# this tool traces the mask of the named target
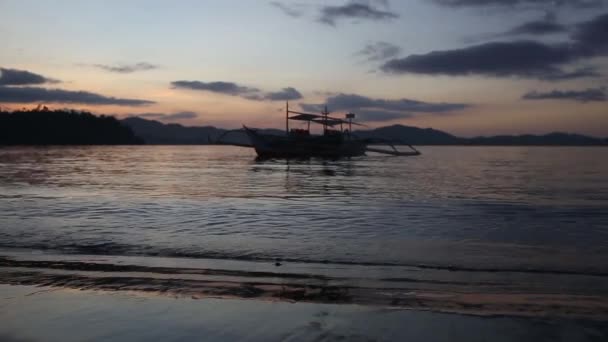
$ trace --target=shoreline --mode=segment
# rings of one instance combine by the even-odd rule
[[[28,286],[0,285],[0,321],[0,340],[10,342],[31,342],[53,340],[71,341],[96,340],[131,341],[158,340],[168,341],[203,340],[297,341],[302,340],[327,341],[383,341],[404,340],[439,341],[463,340],[470,341],[552,341],[564,338],[570,341],[593,341],[608,336],[608,327],[602,322],[574,319],[552,318],[528,318],[501,316],[485,317],[347,304],[289,303],[277,301],[208,298],[197,300],[189,298],[175,298],[144,293],[116,292]]]
[[[193,299],[223,298],[234,299],[253,299],[271,302],[333,304],[354,304],[381,308],[419,310],[483,316],[497,316],[566,318],[608,321],[608,293],[602,284],[608,281],[605,277],[539,274],[526,285],[514,274],[460,274],[447,270],[429,270],[360,266],[349,268],[342,265],[318,265],[286,263],[280,267],[267,263],[226,260],[190,260],[174,258],[126,257],[95,255],[63,255],[1,250],[0,255],[0,284],[45,287],[57,289],[92,290],[108,293],[138,293],[146,295]],[[595,289],[588,286],[589,282],[595,282]],[[543,281],[541,285],[533,283]]]

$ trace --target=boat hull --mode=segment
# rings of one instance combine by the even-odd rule
[[[308,158],[312,157],[329,158],[337,158],[361,156],[365,154],[367,144],[364,140],[346,138],[340,135],[332,136],[306,136],[302,137],[290,136],[276,136],[259,133],[251,129],[245,127],[245,130],[257,154],[261,158]]]

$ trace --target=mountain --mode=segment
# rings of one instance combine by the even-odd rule
[[[157,121],[144,119],[139,117],[129,117],[120,121],[125,125],[131,128],[137,136],[141,138],[148,144],[208,144],[212,141],[216,141],[221,135],[227,133],[229,130],[208,126],[191,127],[173,123],[165,124]],[[249,144],[248,137],[242,132],[236,131],[230,134],[226,134],[222,141],[243,144]],[[262,129],[263,133],[279,135],[283,135],[285,131],[273,129]]]
[[[177,124],[166,124],[156,121],[144,119],[137,117],[130,117],[122,120],[122,123],[128,126],[140,137],[148,144],[207,144],[211,141],[215,141],[223,134],[228,131],[210,126],[198,127],[188,127]],[[364,138],[380,138],[401,141],[408,143],[422,145],[436,145],[457,144],[461,142],[461,139],[447,133],[437,130],[429,128],[425,129],[400,125],[394,125],[366,131],[359,131],[353,132],[358,136]],[[243,144],[249,143],[247,136],[241,132],[234,132],[225,136],[221,141]],[[262,132],[270,134],[283,135],[285,131],[273,129],[263,129]]]
[[[556,145],[571,146],[608,145],[608,139],[601,139],[577,134],[559,133],[552,133],[544,135],[518,135],[512,136],[508,135],[468,138],[458,137],[442,131],[430,128],[422,128],[400,125],[392,125],[369,130],[356,131],[353,133],[362,138],[377,138],[393,140],[414,145]],[[149,144],[209,144],[210,141],[214,141],[228,130],[208,126],[198,127],[189,127],[176,124],[164,124],[160,122],[136,117],[130,117],[122,120],[122,123],[131,128],[135,134]],[[234,132],[225,136],[222,140],[226,142],[232,142],[240,144],[248,144],[249,140],[243,132]],[[261,132],[272,134],[282,135],[285,131],[274,129],[265,129]]]
[[[426,128],[424,129],[410,126],[398,125],[392,125],[364,131],[355,131],[354,133],[358,136],[364,138],[379,138],[393,140],[416,145],[448,145],[461,144],[463,139],[452,135],[448,133],[430,128]]]
[[[543,135],[504,135],[484,137],[485,136],[469,138],[458,137],[442,131],[429,128],[424,129],[415,127],[399,125],[393,125],[366,131],[359,131],[355,133],[361,137],[380,138],[400,141],[414,145],[457,145],[514,146],[583,146],[608,145],[608,139],[604,139],[575,134],[556,132]]]
[[[576,134],[556,132],[544,135],[522,135],[512,136],[506,135],[487,137],[478,137],[466,139],[466,144],[473,145],[500,145],[504,146],[513,145],[547,145],[560,146],[567,145],[574,146],[597,145],[608,145],[608,139],[602,139]]]
[[[216,140],[225,130],[216,128],[211,126],[193,127],[189,127],[178,124],[165,124],[157,121],[144,119],[137,117],[129,117],[120,121],[125,125],[131,128],[137,136],[141,138],[148,144],[209,144],[209,139]]]
[[[190,127],[177,124],[167,124],[138,117],[130,117],[119,121],[112,116],[96,115],[90,113],[70,110],[51,110],[41,106],[31,110],[22,110],[10,112],[0,110],[0,145],[61,145],[148,144],[210,144],[222,136],[222,141],[228,143],[249,144],[249,139],[242,131],[234,130],[232,131],[211,126]],[[392,125],[369,130],[356,131],[353,133],[362,138],[377,138],[415,145],[489,145],[504,146],[527,145],[576,146],[608,146],[608,140],[577,134],[561,133],[557,132],[544,135],[506,135],[468,138],[458,137],[442,131],[430,128],[422,128],[400,125]],[[284,131],[276,129],[263,129],[260,131],[267,134],[284,135]]]

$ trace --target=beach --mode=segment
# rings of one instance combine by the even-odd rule
[[[506,315],[526,317],[554,317],[600,320],[608,320],[607,275],[602,273],[592,274],[577,274],[533,271],[511,271],[432,269],[422,266],[418,267],[358,265],[333,265],[308,263],[225,260],[97,255],[68,255],[44,251],[1,249],[0,254],[1,284],[45,286],[76,290],[99,290],[111,292],[132,292],[181,298],[218,298],[257,299],[271,301],[370,305],[375,306],[488,316]]]
[[[172,146],[7,148],[0,151],[0,249],[1,341],[110,340],[343,340],[591,341],[607,338],[608,306],[607,183],[603,175],[608,163],[597,163],[595,148],[503,147],[426,147],[423,157],[405,160],[374,156],[333,161],[311,159],[306,161],[255,160],[249,150],[222,146]]]
[[[511,317],[485,317],[352,305],[293,303],[253,300],[179,298],[138,293],[70,290],[44,287],[0,285],[0,340],[10,342],[59,341],[147,341],[151,340],[174,341],[219,341],[236,340],[259,341],[391,341],[401,340],[432,341],[601,341],[608,333],[605,322],[558,319],[526,319]]]

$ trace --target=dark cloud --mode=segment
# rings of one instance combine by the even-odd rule
[[[564,33],[568,32],[570,28],[566,25],[557,22],[556,16],[553,11],[547,11],[544,17],[518,25],[504,32],[496,33],[481,34],[475,37],[465,39],[465,42],[472,43],[483,41],[487,41],[491,39],[518,36],[540,36]]]
[[[141,63],[132,64],[114,65],[94,64],[93,66],[101,69],[107,71],[117,73],[132,73],[138,71],[144,71],[151,70],[159,68],[159,66],[145,62],[139,62]]]
[[[48,83],[58,83],[58,81],[45,77],[41,75],[24,70],[11,69],[5,68],[0,68],[0,86],[9,86],[32,85]]]
[[[436,51],[421,55],[411,55],[405,58],[389,60],[382,66],[382,70],[389,73],[414,73],[436,75],[449,75],[453,76],[477,74],[488,76],[516,76],[541,78],[551,75],[556,75],[562,72],[555,66],[575,60],[572,49],[569,45],[547,45],[539,42],[529,41],[515,41],[513,42],[495,42],[482,44],[460,49]]]
[[[302,109],[306,111],[319,112],[323,110],[325,105],[330,109],[336,111],[351,111],[356,113],[359,118],[368,121],[383,121],[409,117],[416,113],[445,113],[464,109],[471,106],[459,103],[431,103],[407,99],[388,100],[386,99],[376,99],[354,94],[338,94],[327,98],[325,104],[301,104]]]
[[[463,109],[469,106],[464,104],[440,103],[431,103],[407,99],[388,100],[384,99],[376,99],[354,94],[340,94],[328,98],[326,104],[331,108],[337,110],[349,110],[365,108],[373,108],[397,111],[418,112],[443,112]]]
[[[567,7],[580,9],[587,8],[596,8],[606,5],[607,1],[605,0],[432,0],[436,3],[440,5],[452,7],[490,7],[488,6],[497,7],[532,7],[537,8],[542,7],[546,8],[561,7]]]
[[[224,94],[236,96],[250,94],[254,93],[259,91],[259,89],[239,85],[235,83],[231,82],[225,82],[221,81],[213,82],[189,81],[182,80],[178,81],[175,81],[171,83],[174,88],[207,91]]]
[[[357,55],[365,57],[369,61],[380,61],[396,57],[401,52],[401,48],[393,44],[386,42],[380,41],[368,43],[364,48],[357,52]]]
[[[420,74],[457,76],[462,75],[503,76],[512,76],[553,80],[597,76],[596,72],[587,68],[580,69],[574,72],[565,72],[562,68],[566,65],[585,58],[603,56],[608,55],[608,21],[608,14],[604,14],[586,22],[579,24],[571,35],[571,41],[558,44],[549,44],[528,40],[505,42],[492,42],[451,50],[436,51],[420,55],[411,55],[407,57],[389,60],[382,66],[382,70],[389,73],[416,73]]]
[[[284,87],[281,91],[275,92],[270,92],[265,94],[264,99],[266,99],[272,101],[279,101],[294,100],[301,99],[302,95],[299,91],[292,87],[286,87],[285,89]]]
[[[547,14],[544,18],[537,20],[524,23],[502,34],[502,36],[519,35],[546,35],[551,34],[562,33],[567,32],[568,28],[564,25],[557,22],[553,14]]]
[[[278,1],[271,1],[270,5],[279,9],[285,14],[291,17],[296,18],[303,17],[307,12],[311,11],[318,12],[316,16],[316,20],[321,23],[332,26],[336,25],[338,21],[343,20],[354,19],[374,21],[384,21],[398,18],[399,15],[391,11],[388,0],[349,0],[342,5],[323,5],[317,6],[310,4],[297,2],[295,3],[286,3]]]
[[[149,113],[131,114],[132,116],[136,116],[144,118],[153,119],[170,120],[189,119],[193,119],[198,117],[197,113],[189,111],[185,111],[179,112],[169,114],[163,113]]]
[[[9,103],[35,103],[39,102],[48,103],[74,103],[96,105],[108,105],[137,106],[146,105],[155,103],[156,102],[145,100],[119,98],[113,97],[109,97],[85,91],[71,91],[59,89],[49,89],[37,87],[10,87],[0,86],[0,102]]]
[[[576,29],[572,36],[577,45],[577,49],[581,50],[581,53],[587,56],[608,55],[608,13],[606,13],[586,22],[577,25]]]
[[[315,95],[322,96],[326,97],[335,96],[339,94],[339,92],[329,91],[314,91],[313,94]]]
[[[551,81],[556,81],[573,79],[582,78],[597,78],[602,76],[598,73],[597,68],[593,67],[581,67],[583,68],[578,68],[572,71],[568,71],[560,70],[554,73],[547,73],[541,77],[542,80]]]
[[[295,4],[286,4],[281,2],[275,1],[273,1],[269,3],[275,7],[281,10],[282,12],[291,17],[297,18],[303,16],[305,11],[304,10],[306,6],[307,5],[297,3]]]
[[[388,7],[388,2],[384,1],[350,1],[345,4],[340,6],[323,6],[320,10],[319,22],[329,25],[334,26],[338,20],[345,19],[362,19],[376,21],[390,20],[398,18],[399,15],[391,11]]]
[[[523,95],[522,98],[528,100],[568,100],[582,102],[594,102],[607,101],[608,99],[605,88],[589,88],[589,89],[577,91],[573,90],[564,91],[558,90],[554,90],[550,92],[541,92],[533,91]]]
[[[292,87],[288,87],[276,92],[264,92],[257,88],[244,86],[231,82],[225,82],[221,81],[213,82],[189,81],[175,81],[171,83],[174,88],[188,89],[202,91],[207,91],[229,95],[242,97],[250,100],[261,101],[267,100],[271,101],[288,100],[294,100],[301,99],[302,95],[299,91]]]

